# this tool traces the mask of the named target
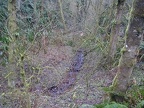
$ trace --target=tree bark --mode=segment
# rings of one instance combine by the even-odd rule
[[[14,54],[14,50],[16,46],[15,40],[15,36],[14,36],[17,29],[16,18],[16,7],[15,9],[16,5],[15,7],[16,3],[16,0],[9,0],[8,3],[8,10],[9,14],[8,23],[8,30],[10,42],[9,41],[8,56],[8,63],[9,61],[8,68],[8,74],[9,72],[8,77],[8,86],[10,87],[14,87],[14,82],[15,84],[14,80],[15,71],[14,67],[15,69],[14,57],[15,59]]]
[[[113,7],[115,7],[115,4],[117,9],[116,10],[115,21],[113,25],[110,39],[110,43],[108,56],[109,60],[108,61],[110,64],[111,60],[112,62],[117,49],[118,37],[119,32],[120,28],[122,13],[124,11],[122,11],[125,0],[119,0],[116,5],[116,3],[113,4]]]
[[[140,42],[143,35],[144,23],[144,8],[143,10],[144,4],[144,0],[134,0],[130,15],[129,21],[126,32],[125,33],[125,44],[121,51],[121,57],[119,61],[118,70],[116,75],[113,81],[113,83],[111,87],[110,87],[113,92],[110,96],[111,96],[111,100],[119,102],[120,101],[124,100],[124,96],[128,88],[129,79],[132,73],[134,67],[136,63],[136,57],[138,54]]]

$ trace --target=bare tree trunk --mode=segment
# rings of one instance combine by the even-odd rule
[[[113,25],[110,39],[110,43],[108,57],[109,55],[108,59],[109,57],[109,62],[113,61],[114,56],[116,52],[118,39],[118,35],[119,33],[121,20],[122,14],[122,10],[124,3],[125,0],[119,0],[117,4],[115,2],[113,5],[114,8],[116,5],[117,11],[115,17],[116,15],[115,20],[115,21]]]
[[[132,73],[134,67],[136,63],[136,57],[138,53],[140,42],[143,35],[144,23],[144,9],[143,11],[144,4],[144,0],[134,0],[133,5],[132,7],[129,21],[125,35],[125,46],[122,48],[121,53],[121,57],[119,61],[118,69],[117,74],[114,79],[112,84],[111,89],[113,92],[110,96],[113,101],[118,101],[116,102],[122,101],[127,90],[128,86],[129,79]]]

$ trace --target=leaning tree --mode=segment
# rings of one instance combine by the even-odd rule
[[[144,30],[144,0],[134,0],[133,2],[133,6],[132,6],[129,18],[129,20],[126,31],[125,32],[125,43],[124,47],[121,50],[121,57],[119,61],[117,73],[110,88],[111,88],[112,92],[110,96],[112,100],[119,102],[123,100],[126,92],[128,88],[130,77],[132,73],[134,67],[136,63],[137,56],[139,51],[139,47],[141,40],[142,38],[143,40]],[[119,2],[125,0],[118,0]]]

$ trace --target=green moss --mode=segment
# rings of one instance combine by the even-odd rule
[[[113,80],[111,87],[110,85],[110,90],[114,91],[113,90],[117,87],[118,82],[117,75],[116,75]]]
[[[122,54],[127,51],[126,47],[124,46],[121,50],[121,54]]]

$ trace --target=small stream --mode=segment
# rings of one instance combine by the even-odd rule
[[[84,63],[84,51],[80,49],[81,50],[78,50],[72,60],[71,65],[69,68],[69,71],[67,73],[65,78],[60,82],[58,83],[60,84],[51,87],[46,90],[45,92],[47,92],[49,96],[56,96],[64,93],[68,91],[74,87],[76,81],[76,77],[81,68]]]

